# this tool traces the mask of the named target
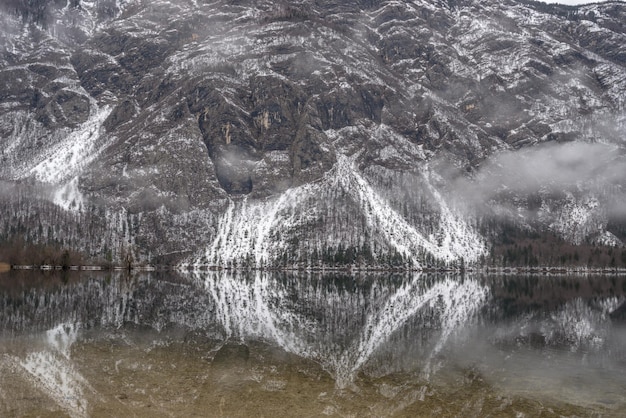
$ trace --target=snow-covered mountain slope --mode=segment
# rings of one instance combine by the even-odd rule
[[[626,122],[626,5],[616,1],[573,8],[527,1],[362,1],[345,4],[340,2],[198,1],[129,1],[27,2],[12,0],[3,6],[0,45],[0,179],[50,188],[44,197],[69,211],[105,212],[135,219],[133,230],[116,230],[107,246],[118,256],[122,244],[142,259],[161,256],[190,264],[362,263],[390,263],[418,266],[475,262],[486,255],[499,221],[535,234],[552,233],[577,245],[594,242],[621,246],[624,196],[624,130]],[[49,237],[30,231],[29,240],[44,241]]]
[[[454,214],[435,190],[431,188],[434,201],[438,206],[438,219],[433,221],[436,233],[428,235],[417,226],[412,225],[387,202],[357,171],[353,159],[339,154],[336,166],[319,182],[289,189],[278,197],[251,202],[248,198],[236,203],[232,201],[219,222],[216,238],[200,258],[193,261],[193,266],[232,265],[242,260],[260,266],[271,265],[276,260],[302,260],[316,265],[319,261],[312,253],[321,254],[329,247],[333,249],[343,247],[354,252],[354,256],[369,257],[360,263],[384,260],[389,246],[414,267],[422,267],[426,253],[449,264],[459,260],[474,262],[486,252],[486,245],[476,231],[464,222],[458,214]],[[332,231],[318,230],[317,225],[332,222],[339,217],[345,217],[344,227]],[[335,207],[334,202],[345,201],[343,207]]]

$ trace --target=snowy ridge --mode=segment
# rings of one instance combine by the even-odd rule
[[[239,202],[232,201],[219,221],[216,236],[211,244],[203,253],[183,266],[188,267],[198,267],[210,265],[221,265],[247,261],[259,266],[273,262],[280,252],[287,249],[289,238],[299,233],[298,228],[316,218],[317,211],[315,207],[304,207],[304,202],[319,196],[330,196],[329,190],[342,190],[352,197],[365,218],[370,235],[377,237],[412,262],[414,266],[421,266],[420,254],[428,253],[437,259],[449,263],[463,260],[469,263],[476,261],[487,249],[481,237],[466,223],[450,209],[441,195],[429,184],[429,191],[435,196],[440,209],[439,231],[436,236],[426,237],[411,225],[380,196],[354,166],[354,158],[340,155],[335,166],[321,182],[289,189],[278,197],[259,202],[252,202],[245,198]]]
[[[363,209],[368,223],[371,229],[382,233],[388,242],[400,253],[413,260],[416,265],[421,265],[416,255],[421,251],[426,251],[438,259],[447,262],[463,259],[468,262],[476,261],[486,250],[486,246],[482,240],[460,217],[456,217],[448,207],[441,195],[430,185],[430,190],[436,198],[441,211],[440,226],[438,236],[425,237],[411,225],[386,202],[376,192],[357,171],[354,166],[354,160],[345,156],[339,156],[334,179],[336,183],[353,194]]]

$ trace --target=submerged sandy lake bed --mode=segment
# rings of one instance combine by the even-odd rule
[[[4,275],[0,278],[1,335],[0,340],[0,416],[227,416],[342,416],[622,416],[626,410],[626,334],[622,277],[498,277],[442,275],[330,276],[254,273],[143,274],[135,276],[78,273],[44,276],[33,272]]]

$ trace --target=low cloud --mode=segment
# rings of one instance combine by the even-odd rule
[[[572,6],[576,5],[580,5],[592,3],[597,3],[605,1],[606,0],[551,0],[549,1],[542,1],[545,3],[570,5]]]
[[[485,209],[489,202],[505,195],[510,195],[522,198],[540,193],[544,194],[561,193],[568,191],[575,193],[592,194],[604,197],[604,203],[616,213],[620,212],[620,202],[626,202],[626,153],[620,146],[612,144],[572,142],[568,143],[552,143],[527,149],[501,152],[492,156],[481,164],[473,178],[460,177],[453,182],[452,193],[459,200],[478,210]],[[621,209],[625,215],[626,210]]]

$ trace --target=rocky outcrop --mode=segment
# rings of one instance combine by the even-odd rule
[[[12,181],[34,179],[56,190],[67,190],[70,183],[87,207],[137,215],[136,239],[144,257],[157,253],[195,254],[197,259],[214,247],[230,207],[271,206],[300,190],[338,202],[346,195],[345,214],[326,201],[302,208],[300,226],[282,229],[285,213],[275,213],[277,226],[263,245],[275,245],[268,262],[286,259],[304,260],[308,249],[298,238],[304,227],[317,250],[335,254],[368,238],[380,260],[395,256],[423,265],[437,255],[443,235],[460,243],[476,235],[487,234],[467,261],[479,261],[489,237],[482,220],[506,218],[525,230],[552,231],[578,244],[602,234],[616,221],[609,208],[622,193],[624,181],[605,172],[599,180],[588,177],[562,187],[568,203],[539,187],[511,187],[511,180],[528,172],[518,166],[505,175],[496,168],[504,153],[569,142],[607,144],[614,167],[622,167],[624,112],[626,86],[624,4],[616,2],[572,8],[526,1],[371,1],[351,3],[317,2],[280,3],[260,1],[220,2],[150,2],[96,0],[92,2],[11,2],[6,7],[1,39],[0,81],[1,179]],[[367,208],[385,207],[409,225],[402,231],[382,231]],[[583,225],[571,216],[586,198],[599,204]],[[332,181],[342,160],[350,159],[351,175],[366,183]],[[396,240],[411,230],[424,253],[416,260],[412,244]],[[194,233],[185,232],[186,219],[203,220]],[[337,235],[338,222],[355,222],[350,231]],[[128,233],[120,231],[110,246],[118,249]],[[461,262],[461,253],[455,253],[445,262]],[[167,251],[155,236],[168,236]],[[64,156],[50,160],[50,153]]]

